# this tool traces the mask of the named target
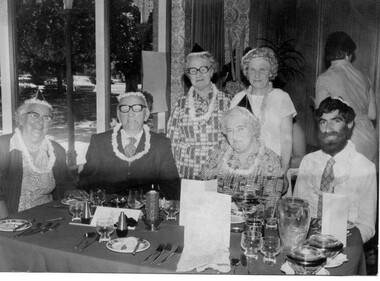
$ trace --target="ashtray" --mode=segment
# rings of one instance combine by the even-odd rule
[[[320,234],[315,234],[310,236],[308,240],[309,245],[319,249],[322,251],[327,258],[333,258],[340,253],[343,248],[343,243],[342,243],[332,235]]]
[[[327,259],[325,255],[324,255],[322,251],[314,247],[306,245],[301,245],[291,250],[290,254],[287,255],[287,257],[289,264],[295,272],[295,274],[315,274],[322,267],[326,264]]]

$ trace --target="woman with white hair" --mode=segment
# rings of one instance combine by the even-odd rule
[[[197,179],[202,165],[207,162],[211,152],[216,149],[223,138],[221,133],[219,121],[224,112],[229,108],[230,101],[224,93],[218,90],[211,80],[213,74],[217,72],[217,64],[214,58],[208,51],[197,51],[191,53],[186,57],[185,66],[185,73],[191,82],[192,85],[187,94],[178,99],[175,106],[172,111],[168,123],[168,130],[167,135],[171,140],[173,153],[180,177],[187,179]]]
[[[265,145],[281,157],[282,161],[282,168],[285,174],[288,169],[292,151],[292,142],[293,118],[296,114],[295,108],[288,94],[282,90],[273,88],[271,81],[276,78],[278,67],[278,62],[274,52],[269,48],[263,47],[250,50],[241,60],[241,67],[244,74],[250,82],[250,86],[245,90],[235,95],[231,103],[231,107],[240,106],[244,107],[251,111],[259,121],[261,125],[261,139]]]
[[[73,190],[71,194],[82,195],[81,191],[75,189],[74,183],[69,169],[66,163],[66,153],[63,147],[56,142],[49,139],[46,135],[53,121],[53,107],[43,99],[38,99],[38,92],[36,97],[27,100],[16,110],[15,119],[17,126],[14,133],[0,136],[0,218],[55,200],[63,198],[68,190]]]
[[[260,139],[260,123],[246,108],[240,107],[235,107],[226,112],[221,121],[223,134],[226,136],[228,143],[226,143],[212,153],[206,164],[202,167],[201,178],[205,180],[217,179],[218,183],[218,192],[227,194],[231,194],[242,185],[249,185],[253,188],[263,191],[263,193],[279,199],[283,185],[283,172],[281,166],[281,158],[271,150],[264,146]]]

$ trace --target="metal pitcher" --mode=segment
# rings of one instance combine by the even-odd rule
[[[308,233],[310,222],[310,211],[308,205],[308,201],[299,198],[295,198],[287,197],[289,198],[284,198],[277,201],[277,208],[278,226],[283,252],[290,252],[290,250],[302,244],[305,240]]]

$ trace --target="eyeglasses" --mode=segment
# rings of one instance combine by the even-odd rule
[[[144,105],[139,104],[135,104],[133,105],[119,105],[118,107],[120,112],[124,113],[128,113],[130,110],[131,108],[133,112],[140,112],[145,108],[147,107]]]
[[[44,115],[42,116],[38,113],[33,111],[29,111],[31,112],[24,113],[31,116],[32,121],[37,121],[41,119],[42,118],[44,122],[51,122],[53,118],[53,116],[51,115]]]
[[[199,68],[192,67],[187,69],[187,72],[191,75],[195,75],[199,72],[198,71],[202,74],[204,74],[208,72],[211,68],[213,64],[212,65],[208,67],[209,66],[202,66]]]

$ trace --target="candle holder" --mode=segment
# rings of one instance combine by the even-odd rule
[[[147,226],[146,229],[153,232],[158,231],[160,228],[157,226],[164,220],[163,216],[159,215],[159,217],[155,220],[151,220],[146,217],[146,215],[142,216],[142,219],[146,226]]]
[[[160,217],[159,200],[159,192],[155,190],[151,190],[146,193],[146,194],[145,217],[144,215],[142,219],[147,226],[147,229],[151,231],[156,231],[159,229],[158,226],[162,221],[163,219],[161,215]]]

